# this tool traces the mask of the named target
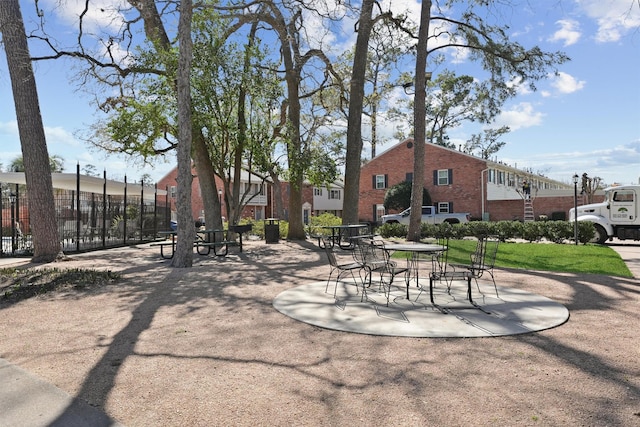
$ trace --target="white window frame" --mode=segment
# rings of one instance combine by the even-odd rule
[[[437,170],[437,185],[440,186],[444,186],[449,185],[449,170],[447,169],[440,169],[442,170]]]
[[[329,197],[327,197],[331,200],[340,200],[341,198],[341,190],[337,189],[330,189],[329,192]]]
[[[449,206],[450,206],[449,202],[438,202],[438,213],[450,213],[449,210]]]
[[[386,188],[385,181],[385,175],[383,174],[375,176],[376,186],[375,188],[378,189],[384,189]]]

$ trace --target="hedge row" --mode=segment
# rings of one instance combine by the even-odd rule
[[[498,236],[501,240],[516,239],[522,239],[532,242],[539,241],[543,239],[557,243],[562,243],[569,240],[574,240],[574,222],[564,221],[538,221],[534,222],[502,221],[491,222],[479,221],[473,221],[468,223],[458,224],[443,223],[438,225],[432,224],[421,224],[421,238],[429,238],[446,237],[458,239],[469,236],[478,237],[493,235]],[[385,224],[377,228],[376,232],[386,238],[407,236],[408,226],[401,224],[396,223],[392,224]],[[592,222],[580,221],[578,225],[578,241],[585,244],[595,238],[595,229]]]

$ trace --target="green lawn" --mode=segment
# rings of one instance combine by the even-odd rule
[[[598,274],[623,277],[633,277],[626,265],[615,251],[609,247],[598,245],[579,245],[543,243],[505,243],[501,242],[499,246],[496,261],[496,267],[502,267],[531,270]],[[449,263],[469,263],[469,255],[475,250],[476,242],[471,240],[449,240]]]

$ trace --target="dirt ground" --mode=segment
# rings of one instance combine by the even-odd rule
[[[270,303],[280,292],[303,283],[325,280],[329,271],[324,255],[312,242],[282,242],[270,245],[250,240],[242,253],[222,258],[194,255],[194,268],[176,270],[158,256],[158,247],[143,246],[78,255],[55,267],[108,269],[123,274],[119,283],[50,293],[16,303],[0,304],[0,356],[100,409],[126,426],[369,426],[373,425],[512,426],[640,426],[640,280],[603,276],[498,270],[495,277],[501,286],[512,286],[549,297],[569,307],[570,320],[562,326],[532,334],[493,338],[405,338],[372,336],[327,330],[301,323],[277,312]]]

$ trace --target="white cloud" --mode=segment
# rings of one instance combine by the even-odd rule
[[[99,55],[104,58],[112,56],[116,62],[126,58],[128,53],[126,49],[120,46],[111,36],[119,34],[125,24],[125,11],[131,7],[125,0],[93,0],[89,2],[82,0],[67,0],[62,2],[58,0],[42,0],[39,5],[43,12],[45,17],[55,16],[62,24],[76,30],[82,17],[83,42],[85,49],[93,49],[95,55]]]
[[[507,82],[507,86],[511,88],[515,88],[518,94],[521,95],[525,95],[530,94],[533,92],[527,84],[521,84],[523,83],[522,79],[518,77],[514,77],[514,78]]]
[[[80,145],[72,133],[59,126],[52,127],[44,125],[46,139],[48,144],[63,144],[75,146]],[[7,135],[7,139],[19,145],[20,142],[17,121],[10,121],[6,122],[0,122],[0,134]]]
[[[8,135],[12,137],[18,137],[18,130],[17,121],[13,120],[12,121],[2,122],[0,122],[0,134],[3,134]]]
[[[45,126],[45,132],[47,144],[51,146],[55,145],[72,146],[76,147],[81,145],[77,140],[73,135],[73,134],[62,127],[58,126],[53,127]]]
[[[577,30],[579,30],[579,24],[576,20],[565,19],[555,22],[561,27],[548,39],[551,41],[562,41],[564,46],[574,45],[581,37],[581,32]]]
[[[514,106],[512,109],[504,111],[495,119],[495,124],[499,126],[508,126],[513,131],[524,128],[540,125],[542,122],[544,114],[535,110],[532,104],[526,102],[522,102]]]
[[[582,90],[586,83],[584,80],[578,80],[574,77],[567,73],[563,72],[559,72],[557,76],[554,76],[553,80],[551,84],[559,93],[567,94]]]
[[[628,32],[635,31],[640,27],[640,7],[635,0],[616,0],[612,1],[598,0],[576,0],[577,5],[591,18],[595,20],[598,26],[597,32],[595,36],[595,40],[602,43],[618,41],[622,36]]]
[[[58,0],[45,0],[44,2],[50,9],[54,11],[58,18],[68,25],[76,26],[82,14],[83,20],[83,30],[90,32],[96,32],[103,29],[106,30],[116,31],[121,28],[124,21],[124,17],[120,11],[125,9],[129,6],[125,0],[93,0],[89,3],[84,0],[68,0],[61,2]],[[85,3],[89,5],[85,12]]]
[[[589,176],[602,178],[604,183],[608,184],[619,183],[625,184],[638,183],[640,166],[640,139],[627,144],[623,144],[610,148],[594,150],[563,152],[557,152],[531,155],[526,158],[508,158],[502,159],[509,164],[516,164],[522,167],[529,167],[537,171],[545,171],[551,178],[564,182],[569,182],[571,176],[576,173],[580,174],[586,172]]]

